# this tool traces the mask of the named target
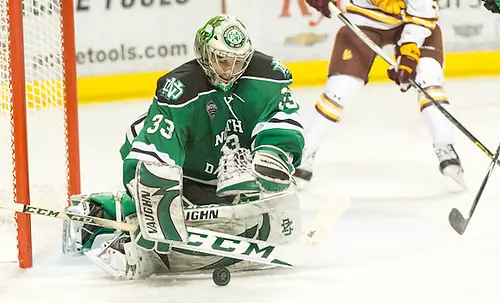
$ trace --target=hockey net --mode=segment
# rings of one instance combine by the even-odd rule
[[[22,0],[0,0],[0,141],[0,205],[13,202],[28,203],[33,205],[61,210],[66,205],[69,193],[79,193],[80,187],[79,180],[78,129],[76,97],[76,77],[74,51],[73,1],[61,0]],[[31,219],[27,214],[14,214],[8,211],[0,210],[0,239],[3,243],[0,252],[0,262],[13,262],[18,258],[20,266],[24,268],[31,267],[32,251],[32,239],[31,230],[35,233],[43,233],[47,218],[41,221],[34,218],[32,230]],[[24,58],[24,71],[22,64]]]

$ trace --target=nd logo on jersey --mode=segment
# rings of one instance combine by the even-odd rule
[[[290,78],[290,73],[289,69],[278,60],[274,58],[273,57],[271,65],[273,66],[273,70],[281,72],[286,78]]]
[[[184,86],[183,82],[178,79],[174,77],[167,79],[165,84],[163,88],[159,91],[160,96],[166,99],[166,100],[173,101],[177,100],[181,97],[184,92],[185,84]]]

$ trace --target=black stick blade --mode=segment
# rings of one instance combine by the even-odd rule
[[[458,209],[454,208],[450,211],[449,216],[449,221],[452,227],[458,234],[463,235],[467,226],[469,222],[469,219],[465,219]]]

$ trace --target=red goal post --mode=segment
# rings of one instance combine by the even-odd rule
[[[56,200],[61,210],[67,203],[70,194],[80,193],[80,168],[76,79],[75,39],[74,34],[74,9],[72,0],[3,0],[0,6],[0,110],[4,115],[0,117],[11,122],[0,124],[4,133],[9,128],[11,143],[11,194],[8,198],[0,194],[1,203],[15,202],[29,204],[37,194],[36,205],[54,205],[52,200]],[[31,219],[29,215],[18,213],[14,216],[17,227],[18,261],[21,268],[32,268],[32,248]],[[4,188],[9,185],[1,179],[0,186]],[[57,186],[66,188],[64,193],[58,192]],[[8,224],[9,220],[4,218],[2,224]],[[1,158],[7,157],[4,153],[0,153]],[[55,170],[64,170],[63,174]],[[63,159],[57,155],[64,155]],[[55,163],[61,161],[60,165]]]

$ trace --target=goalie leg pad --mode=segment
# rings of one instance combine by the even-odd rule
[[[120,232],[116,237],[105,242],[98,248],[85,252],[85,255],[94,263],[107,273],[115,278],[130,280],[137,280],[144,279],[160,271],[165,265],[161,260],[154,252],[143,250],[138,247],[132,242],[130,237]]]
[[[85,252],[84,253],[89,259],[107,273],[115,278],[129,279],[133,276],[128,265],[126,256],[123,247],[124,243],[130,240],[128,236],[120,232],[110,239],[102,244],[98,247]]]
[[[71,206],[65,208],[66,212],[115,220],[121,222],[123,216],[136,211],[125,205],[130,199],[120,193],[94,193],[92,194],[83,194],[70,196]],[[79,222],[65,220],[63,223],[62,242],[62,249],[63,253],[81,253],[94,247],[97,247],[111,237],[113,233],[112,229],[100,227]]]
[[[209,210],[217,214],[215,217],[195,220],[187,222],[188,226],[227,234],[265,241],[269,243],[281,245],[293,243],[300,237],[302,229],[299,201],[296,192],[287,192],[273,195],[260,200],[233,205],[205,207],[207,206],[198,206],[190,209],[200,211]],[[168,254],[170,272],[182,272],[216,268],[222,263],[232,270],[245,270],[269,267],[257,262],[243,261],[209,254],[197,253],[184,249],[172,249]],[[228,240],[221,246],[226,247],[233,246]]]
[[[133,233],[128,235],[122,232],[116,232],[113,237],[102,244],[97,248],[85,252],[84,254],[94,263],[110,275],[116,278],[130,280],[135,280],[144,279],[154,274],[168,272],[169,270],[167,266],[168,258],[166,255],[159,256],[156,251],[145,249],[137,244],[138,240]],[[135,215],[126,218],[126,222],[131,223],[137,223],[137,219]]]
[[[165,243],[174,242],[187,242],[188,235],[185,223],[182,199],[182,168],[178,166],[153,162],[139,161],[136,170],[135,184],[130,184],[136,205],[137,215],[138,222],[143,236],[146,240],[156,241]]]

